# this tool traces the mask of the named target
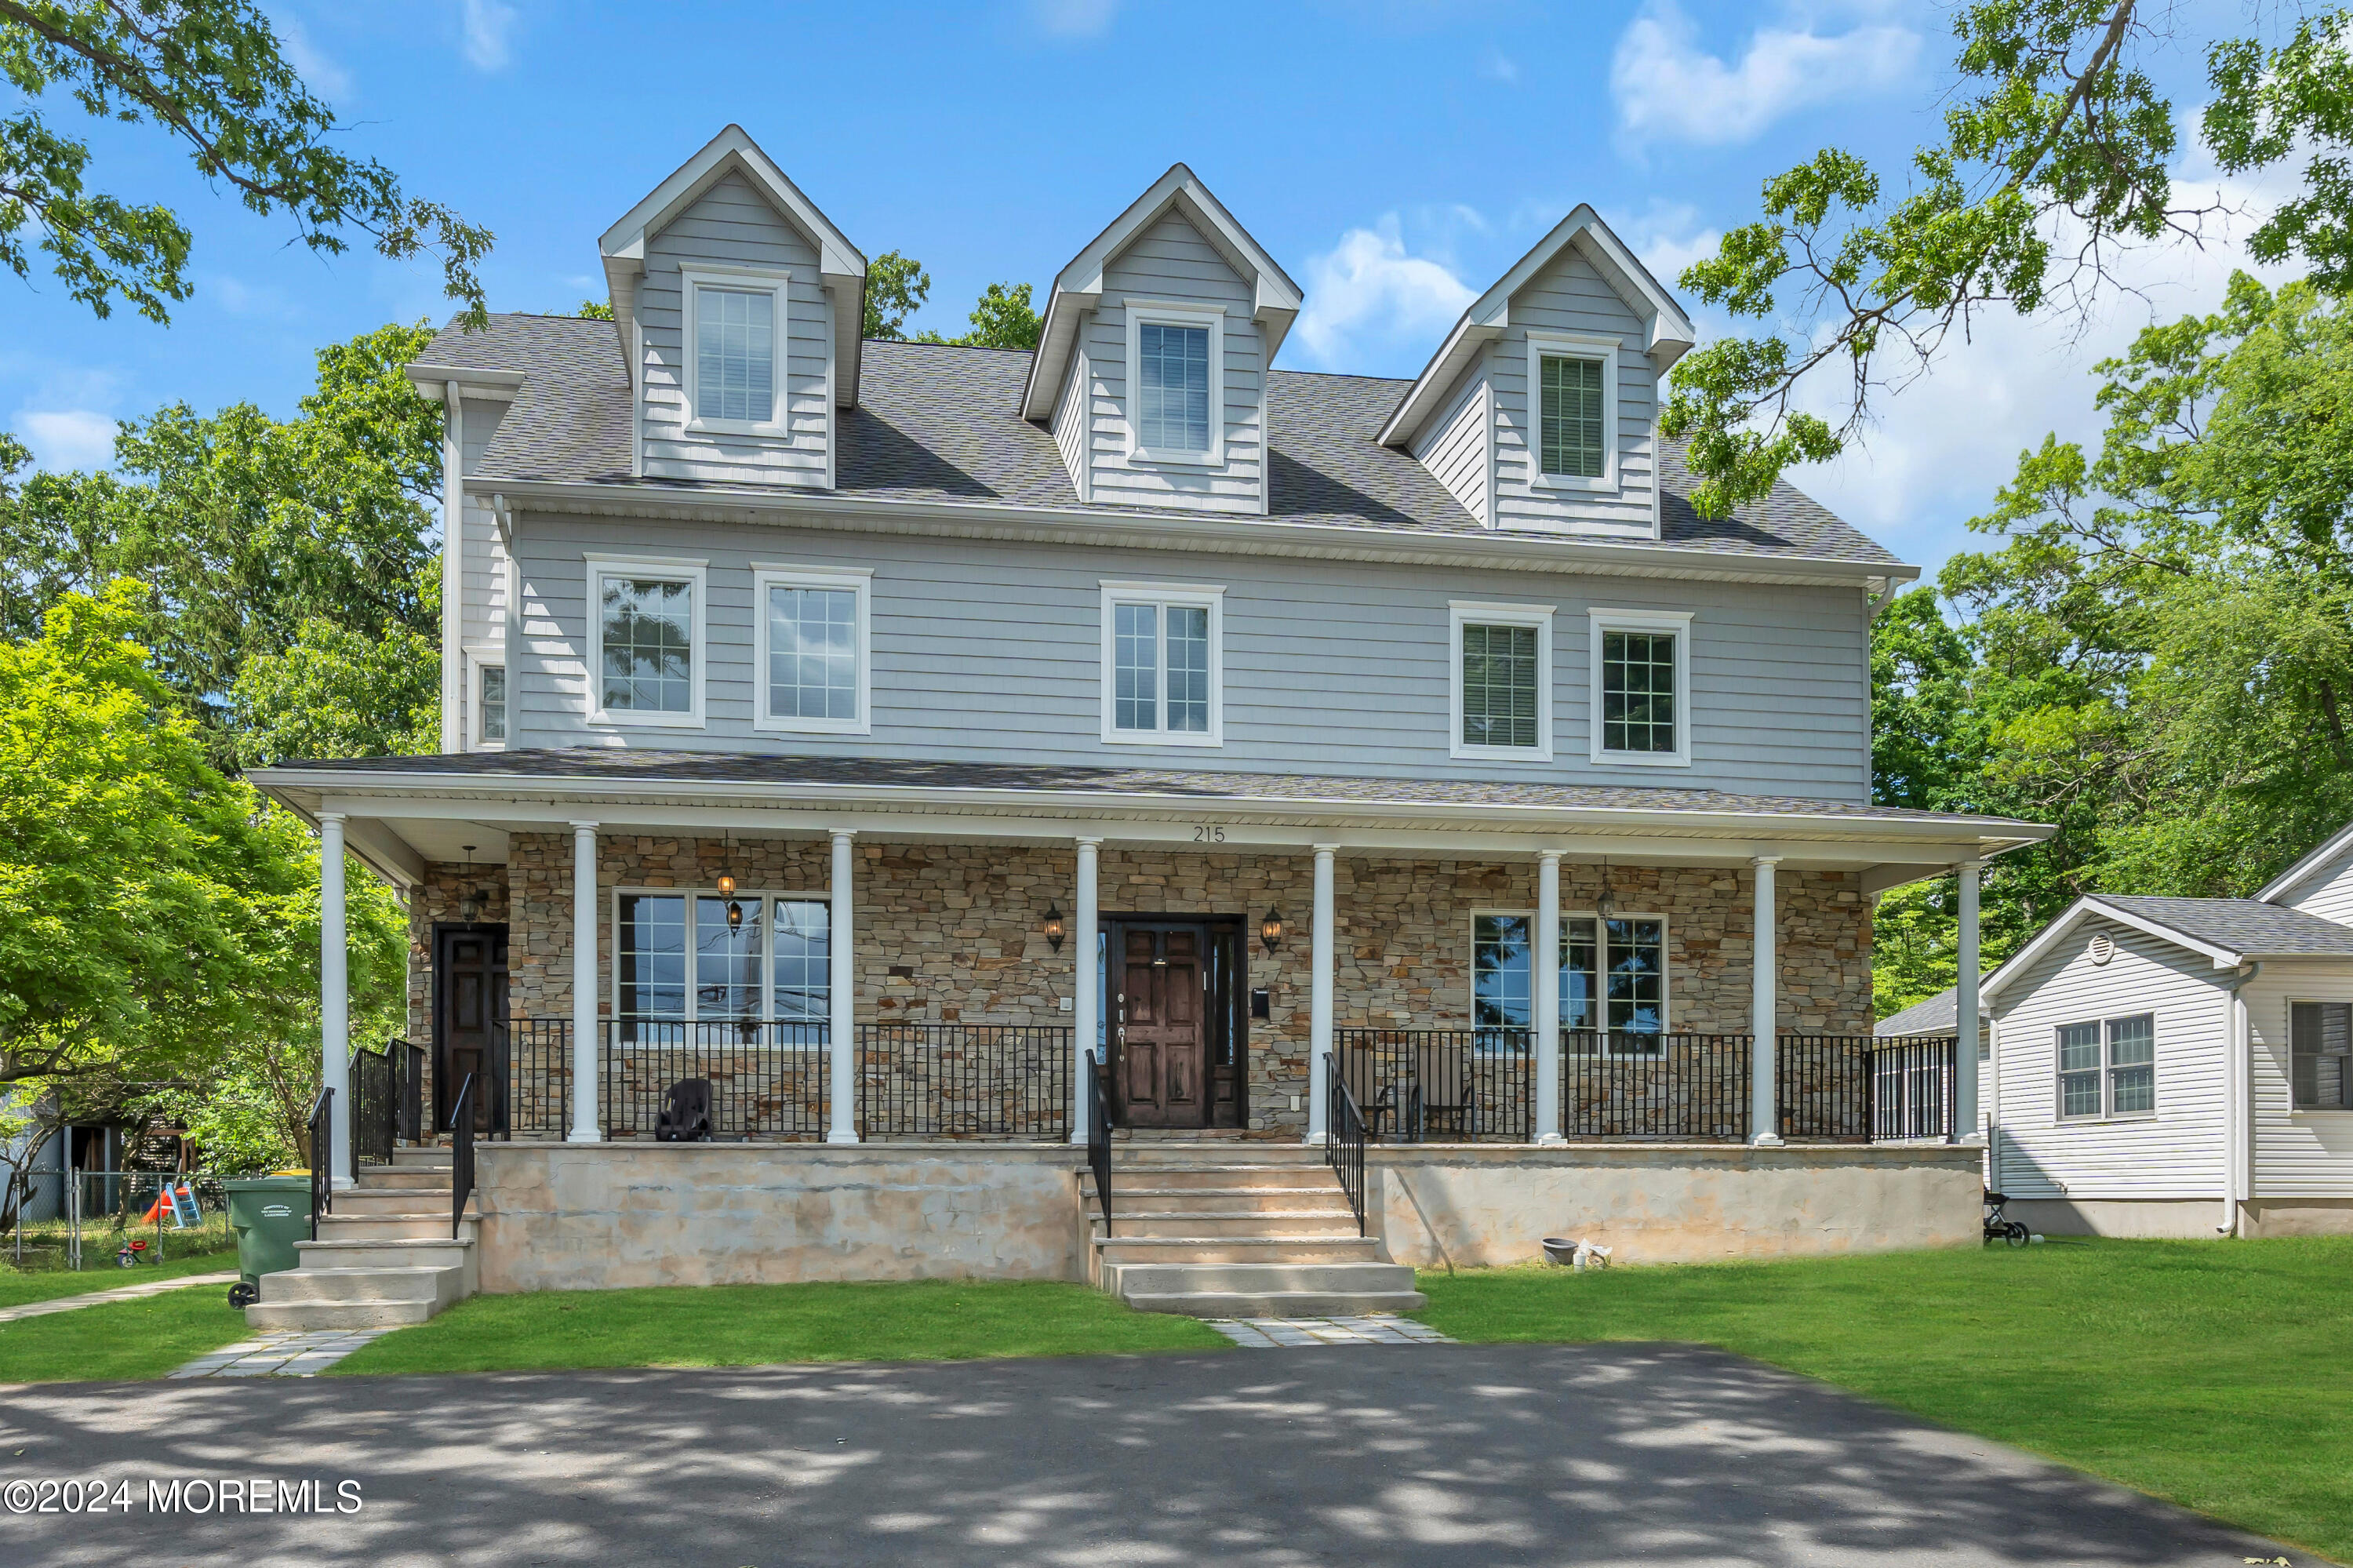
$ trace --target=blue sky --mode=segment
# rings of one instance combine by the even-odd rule
[[[1862,1],[1798,5],[1456,4],[1149,4],[1143,0],[1003,0],[970,6],[538,5],[530,0],[415,0],[414,4],[270,6],[308,79],[347,122],[346,141],[499,236],[485,272],[494,310],[566,311],[599,290],[595,241],[603,228],[725,123],[738,121],[870,256],[895,248],[925,262],[935,286],[918,324],[954,332],[987,281],[1044,281],[1171,162],[1186,160],[1308,291],[1308,310],[1282,355],[1291,367],[1411,376],[1462,305],[1578,201],[1591,202],[1666,280],[1753,210],[1761,179],[1834,143],[1891,166],[1935,130],[1949,39],[1942,9]],[[172,203],[195,230],[195,296],[162,328],[125,312],[97,322],[47,274],[0,285],[0,419],[56,467],[103,462],[114,420],[181,398],[203,408],[244,399],[284,414],[308,385],[315,347],[393,319],[444,318],[436,269],[302,250],[283,220],[255,218],[198,181],[183,155],[151,130],[98,126],[99,184],[125,198]],[[2045,429],[2092,430],[2088,366],[2149,318],[2212,305],[2234,256],[2228,242],[2136,261],[2148,302],[2117,301],[2084,325],[1998,323],[1894,402],[1864,452],[1798,481],[1908,559],[1930,568],[1969,540],[1961,526]]]

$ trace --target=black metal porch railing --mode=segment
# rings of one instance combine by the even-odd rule
[[[465,1209],[475,1187],[475,1105],[480,1084],[476,1075],[469,1074],[464,1076],[451,1103],[452,1194],[452,1241],[459,1239]]]
[[[497,1077],[507,1084],[505,1132],[509,1135],[561,1137],[568,1132],[571,1116],[572,1064],[572,1022],[569,1018],[518,1017],[509,1020],[494,1048],[500,1059]]]
[[[1777,1041],[1775,1086],[1779,1135],[1786,1140],[1813,1142],[1868,1142],[1871,1137],[1873,1036],[1783,1033]]]
[[[1532,1134],[1534,1059],[1529,1031],[1497,1029],[1433,1030],[1345,1028],[1335,1031],[1336,1081],[1345,1083],[1355,1098],[1370,1138],[1388,1137],[1411,1141],[1526,1141]]]
[[[1565,1030],[1562,1049],[1563,1136],[1573,1140],[1741,1141],[1748,1137],[1752,1041],[1748,1035],[1715,1033],[1642,1033]]]
[[[672,1085],[701,1079],[711,1084],[712,1137],[721,1140],[823,1139],[829,1108],[828,1025],[809,1023],[714,1020],[623,1020],[603,1021],[597,1087],[602,1126],[607,1139],[651,1137]]]
[[[858,1107],[860,1136],[985,1136],[1061,1139],[1070,1137],[1075,1030],[1058,1026],[896,1023],[859,1026]]]
[[[1112,1149],[1110,1117],[1109,1071],[1099,1050],[1090,1047],[1082,1063],[1088,1096],[1088,1158],[1098,1203],[1103,1216],[1106,1240],[1113,1234]]]
[[[1363,1236],[1366,1228],[1366,1123],[1347,1083],[1327,1053],[1326,1079],[1325,1137],[1327,1160],[1349,1201]]]
[[[349,1172],[355,1181],[363,1161],[387,1165],[399,1140],[417,1139],[417,1112],[424,1048],[395,1038],[379,1052],[364,1046],[354,1048],[349,1060],[353,1120]]]
[[[308,1142],[311,1193],[310,1240],[318,1240],[318,1219],[331,1210],[332,1193],[333,1088],[322,1086],[316,1093],[306,1119],[306,1134]]]
[[[1886,1037],[1876,1041],[1871,1054],[1872,1104],[1871,1136],[1874,1141],[1947,1139],[1952,1136],[1953,1078],[1956,1070],[1957,1035]]]

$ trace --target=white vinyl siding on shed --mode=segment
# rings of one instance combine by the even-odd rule
[[[1629,579],[1257,557],[1240,573],[1232,556],[796,530],[790,551],[797,568],[871,568],[871,735],[778,736],[754,727],[754,565],[776,558],[776,530],[751,524],[663,523],[662,551],[707,562],[706,728],[661,734],[660,746],[840,756],[1131,765],[1133,752],[1101,742],[1101,586],[1105,580],[1223,583],[1223,768],[1381,777],[1493,779],[1493,766],[1450,758],[1451,601],[1521,598],[1556,607],[1552,711],[1556,758],[1514,777],[1656,785],[1658,771],[1588,760],[1588,613],[1597,606],[1694,610],[1688,715],[1693,761],[1676,785],[1862,801],[1868,791],[1867,606],[1851,590],[1694,581],[1643,587]],[[517,745],[565,745],[596,739],[583,725],[582,552],[643,553],[644,524],[530,512],[520,515],[524,647],[509,659]]]
[[[2025,973],[2008,982],[1994,1001],[2000,1098],[1987,1097],[2000,1118],[2000,1157],[1994,1178],[2013,1199],[2220,1199],[2224,1169],[2224,991],[2209,959],[2116,923],[2088,919]],[[2137,1016],[2152,1017],[2156,1047],[2156,1112],[2063,1120],[2059,1117],[2061,1028]],[[2109,963],[2094,965],[2086,948],[2095,933],[2105,933],[2116,948]]]
[[[2343,925],[2353,927],[2353,846],[2348,846],[2324,863],[2311,867],[2288,894],[2274,902]]]
[[[2269,960],[2262,975],[2245,989],[2253,1048],[2251,1068],[2253,1132],[2253,1195],[2258,1198],[2300,1196],[2353,1197],[2353,1111],[2295,1109],[2291,1094],[2292,1004],[2297,1001],[2353,1001],[2353,960]]]
[[[1497,525],[1641,537],[1655,537],[1655,376],[1646,351],[1644,323],[1572,245],[1513,297],[1509,325],[1482,358],[1495,404],[1494,497]],[[1546,484],[1538,471],[1538,405],[1529,380],[1529,332],[1608,338],[1617,342],[1616,405],[1603,432],[1612,446],[1614,484],[1602,489],[1560,488]],[[1573,346],[1553,351],[1575,355]]]
[[[828,305],[819,285],[818,250],[739,175],[730,173],[647,242],[646,270],[637,296],[644,340],[644,473],[650,478],[824,487],[828,471]],[[790,281],[776,290],[784,356],[773,368],[775,431],[690,429],[683,270],[700,268],[788,271]],[[723,278],[704,278],[703,284],[725,287]]]
[[[1080,343],[1091,408],[1089,496],[1094,501],[1257,514],[1262,507],[1261,489],[1264,446],[1263,334],[1250,317],[1251,291],[1227,260],[1182,216],[1171,213],[1152,225],[1104,268],[1102,303],[1089,317]],[[1220,312],[1222,405],[1208,411],[1216,423],[1215,462],[1196,463],[1146,461],[1131,456],[1131,439],[1136,439],[1133,368],[1127,365],[1130,300],[1186,305]]]
[[[1493,521],[1490,510],[1492,451],[1493,401],[1484,375],[1473,372],[1448,413],[1427,427],[1413,453],[1476,519],[1488,524]]]

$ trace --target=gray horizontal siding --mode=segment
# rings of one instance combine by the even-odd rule
[[[586,739],[583,551],[707,559],[710,590],[705,730],[618,730],[626,744],[838,755],[1150,765],[1437,778],[1494,778],[1725,788],[1861,801],[1869,788],[1864,609],[1860,592],[1415,568],[837,534],[752,525],[634,524],[530,514],[522,524],[523,648],[512,673],[522,745],[579,744]],[[860,567],[873,570],[873,734],[870,736],[781,736],[754,729],[751,562]],[[1100,739],[1100,582],[1107,578],[1225,587],[1225,745],[1220,748],[1107,745]],[[1456,763],[1449,754],[1450,599],[1556,603],[1555,761],[1550,764]],[[1588,762],[1588,607],[1692,609],[1693,768],[1618,769]]]
[[[1415,455],[1474,517],[1492,524],[1490,510],[1492,407],[1486,376],[1475,368],[1466,376],[1464,385],[1449,412],[1433,423],[1415,450]]]
[[[742,178],[731,173],[648,241],[646,272],[638,287],[638,312],[645,337],[645,473],[655,478],[824,486],[829,410],[825,384],[830,341],[817,250]],[[785,434],[750,435],[687,430],[681,269],[699,263],[788,269],[792,276],[786,298],[786,356],[777,390]]]
[[[1656,374],[1647,355],[1643,322],[1571,245],[1511,300],[1510,324],[1484,356],[1496,406],[1494,473],[1497,520],[1500,524],[1630,533],[1648,536],[1654,533]],[[1614,494],[1551,489],[1533,484],[1532,416],[1526,370],[1530,328],[1614,337],[1619,341],[1617,448],[1619,487]]]

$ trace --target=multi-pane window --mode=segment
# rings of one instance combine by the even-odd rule
[[[2298,1003],[2291,1009],[2291,1073],[2293,1107],[2298,1109],[2353,1110],[2353,1005],[2343,1003]]]
[[[1474,915],[1474,942],[1472,982],[1473,1022],[1477,1028],[1525,1030],[1532,1024],[1530,959],[1534,923],[1529,916],[1514,914]]]
[[[1666,1025],[1666,973],[1664,920],[1655,916],[1572,916],[1562,918],[1557,978],[1559,1023],[1564,1032],[1609,1031],[1610,1051],[1629,1049],[1616,1035],[1659,1035]],[[1532,1026],[1531,961],[1535,925],[1534,916],[1512,912],[1473,916],[1473,1025],[1484,1029],[1526,1029]]]
[[[484,663],[479,666],[478,698],[480,705],[479,721],[479,739],[488,744],[503,743],[507,737],[506,670],[502,664]]]
[[[1547,475],[1599,478],[1607,473],[1605,366],[1599,359],[1542,355],[1540,361],[1539,445],[1542,471]]]
[[[1461,743],[1469,747],[1534,748],[1539,747],[1540,634],[1536,626],[1514,624],[1482,624],[1467,622],[1461,627]]]
[[[1144,323],[1137,328],[1136,441],[1145,450],[1159,452],[1208,453],[1211,449],[1209,333],[1208,327]]]
[[[2063,1118],[2147,1115],[2155,1111],[2154,1019],[2150,1013],[2116,1019],[2060,1025],[2057,1031],[2058,1115]]]
[[[693,583],[690,580],[609,573],[601,575],[601,651],[600,706],[614,713],[687,714],[693,712]]]
[[[750,894],[621,893],[617,899],[616,1008],[626,1039],[641,1037],[636,1024],[695,1021],[767,1022],[810,1025],[821,1031],[829,1019],[829,906],[823,901]]]
[[[1676,635],[1669,632],[1607,630],[1602,633],[1600,674],[1602,748],[1611,753],[1672,754],[1676,751]]]
[[[1212,745],[1217,737],[1214,604],[1111,597],[1104,602],[1109,629],[1106,677],[1109,683],[1108,732],[1114,736],[1160,736]]]
[[[771,291],[730,289],[696,285],[696,415],[701,419],[761,424],[773,423],[775,411],[774,363],[776,296]]]
[[[772,586],[767,590],[768,711],[776,718],[849,722],[858,718],[859,679],[858,592],[853,588]]]

